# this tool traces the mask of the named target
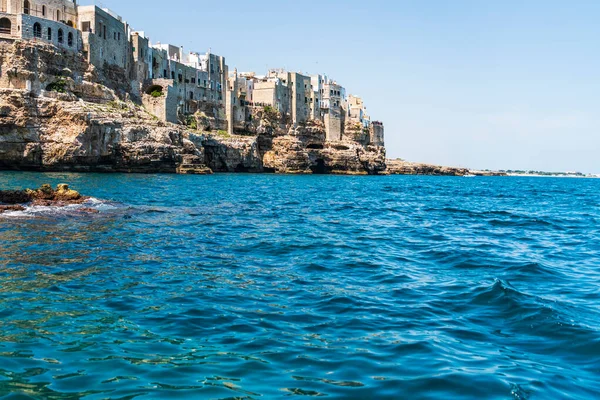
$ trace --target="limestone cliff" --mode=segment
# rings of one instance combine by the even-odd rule
[[[230,136],[221,131],[204,132],[201,120],[188,126],[161,122],[141,106],[129,92],[126,73],[113,69],[96,71],[79,56],[65,53],[50,45],[18,41],[13,43],[0,43],[0,169],[14,169],[48,171],[166,172],[192,173],[239,172],[377,174],[385,171],[385,149],[347,138],[339,142],[326,142],[324,127],[319,123],[293,126],[281,117],[264,112],[256,115],[253,123],[240,131],[241,135]]]

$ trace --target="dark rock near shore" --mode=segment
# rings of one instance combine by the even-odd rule
[[[68,184],[58,184],[56,191],[49,184],[44,184],[39,189],[33,190],[29,189],[23,190],[18,190],[0,191],[0,203],[6,204],[1,207],[6,209],[13,205],[18,205],[30,203],[33,205],[56,206],[64,206],[72,204],[81,204],[89,197],[83,197],[80,193],[69,188]]]

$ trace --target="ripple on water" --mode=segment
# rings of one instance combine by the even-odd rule
[[[222,175],[199,177],[160,175],[30,174],[0,173],[0,187],[29,186],[67,181],[83,193],[95,196],[82,205],[58,209],[32,207],[0,217],[0,398],[96,399],[113,398],[190,398],[237,399],[274,398],[298,396],[359,399],[438,398],[482,399],[593,398],[600,397],[600,310],[597,305],[600,278],[599,181],[573,180],[407,177],[374,177]],[[98,213],[82,213],[80,208],[94,208]]]

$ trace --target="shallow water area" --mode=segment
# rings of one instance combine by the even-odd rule
[[[0,190],[64,183],[92,198],[82,205],[61,208],[33,207],[0,215],[0,398],[101,399],[204,398],[208,399],[318,397],[353,399],[445,398],[472,399],[600,398],[600,179],[515,178],[294,176],[229,174],[206,176],[38,173],[0,172]],[[81,212],[81,208],[93,208],[97,213]]]

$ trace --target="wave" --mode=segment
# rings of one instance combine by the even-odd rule
[[[25,205],[25,210],[19,211],[10,211],[0,214],[0,218],[14,219],[45,218],[78,217],[92,217],[100,215],[110,214],[120,210],[126,209],[125,205],[119,203],[97,199],[98,198],[90,198],[80,204],[74,204],[63,206],[45,206]]]

